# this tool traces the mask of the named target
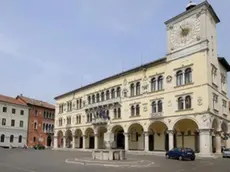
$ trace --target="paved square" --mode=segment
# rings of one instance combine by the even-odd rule
[[[159,156],[145,155],[147,156],[139,155],[128,155],[127,161],[119,162],[109,162],[93,161],[92,163],[91,157],[91,153],[85,152],[66,151],[38,150],[34,150],[30,149],[26,150],[20,149],[13,149],[9,150],[0,148],[0,172],[68,172],[79,172],[92,171],[97,172],[108,171],[114,172],[118,170],[121,172],[126,171],[138,172],[141,170],[145,170],[145,172],[151,171],[162,172],[201,172],[205,171],[214,172],[218,171],[225,172],[229,172],[229,165],[230,159],[224,159],[220,158],[216,159],[198,159],[194,161],[186,161],[170,160],[164,158],[166,157]]]

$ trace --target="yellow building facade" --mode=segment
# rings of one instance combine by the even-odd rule
[[[206,1],[197,5],[190,3],[184,12],[165,22],[167,35],[167,55],[163,58],[157,60],[132,69],[80,88],[55,97],[56,103],[55,128],[54,148],[65,148],[86,150],[95,149],[105,149],[105,139],[111,144],[112,148],[124,149],[128,151],[157,152],[161,151],[166,151],[174,147],[190,147],[202,156],[209,156],[215,153],[221,153],[221,147],[228,144],[227,136],[229,133],[229,125],[230,119],[229,115],[228,98],[227,73],[230,69],[228,62],[222,57],[217,57],[216,34],[216,24],[220,22],[218,17],[209,3]]]

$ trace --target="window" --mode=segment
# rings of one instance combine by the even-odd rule
[[[90,113],[90,122],[92,122],[92,113]]]
[[[134,96],[134,85],[133,82],[130,86],[130,96]]]
[[[33,137],[33,141],[36,142],[36,137]]]
[[[131,106],[131,116],[135,116],[135,110],[134,106]]]
[[[227,80],[226,82],[227,78],[222,72],[221,77],[221,88],[224,93],[228,92],[225,90],[227,90],[226,87]]]
[[[67,111],[72,111],[72,101],[68,101],[67,104]]]
[[[117,119],[117,111],[118,110],[114,109],[114,119]]]
[[[160,99],[158,102],[158,112],[162,112],[163,111],[162,102]]]
[[[71,117],[69,117],[71,116],[67,117],[67,125],[71,125]]]
[[[37,122],[34,122],[34,128],[36,131],[37,127]]]
[[[104,101],[105,100],[105,96],[103,91],[101,94],[101,101]]]
[[[20,121],[19,126],[19,127],[23,127],[23,121]]]
[[[151,80],[151,91],[156,91],[156,80],[157,79],[153,78]]]
[[[43,117],[46,118],[46,111],[44,111]]]
[[[15,126],[15,120],[11,120],[11,126]]]
[[[63,113],[64,107],[63,103],[62,105],[61,103],[59,106],[59,113]]]
[[[7,107],[3,107],[3,112],[7,112]]]
[[[178,110],[183,110],[184,108],[184,102],[183,97],[179,97],[178,100]]]
[[[185,84],[193,83],[192,82],[192,72],[191,68],[187,68],[185,71]]]
[[[140,106],[138,105],[136,105],[136,116],[139,116],[140,114]]]
[[[79,106],[80,110],[82,107],[82,99],[80,99],[79,104],[80,108]]]
[[[92,97],[88,96],[88,104],[91,104],[91,98]]]
[[[110,93],[108,89],[106,92],[106,100],[109,100],[110,98]]]
[[[62,126],[62,118],[60,118],[59,121],[59,126]]]
[[[191,97],[190,96],[186,96],[185,99],[185,109],[191,109]]]
[[[14,136],[12,134],[10,137],[10,143],[13,143],[14,140]]]
[[[12,108],[12,114],[15,114],[16,113],[16,109]]]
[[[20,110],[20,115],[24,115],[24,110]]]
[[[6,119],[4,118],[2,118],[2,125],[5,126],[6,124]]]
[[[137,82],[136,85],[136,95],[140,95],[140,82]]]
[[[152,103],[152,113],[156,113],[157,112],[157,108],[156,103],[154,100]]]
[[[183,85],[183,73],[180,69],[176,74],[177,87],[178,86]]]
[[[38,112],[39,111],[35,110],[35,116],[38,116]]]
[[[120,120],[121,116],[121,110],[122,109],[118,108],[118,117]]]
[[[213,64],[212,66],[211,72],[212,76],[212,82],[216,87],[217,85],[217,69]]]
[[[76,103],[76,108],[79,109],[79,100],[77,100]]]
[[[0,140],[0,142],[4,142],[5,138],[5,136],[6,135],[2,134]]]
[[[119,86],[116,91],[117,93],[117,97],[120,97],[121,95],[121,90]]]
[[[107,110],[106,113],[107,118],[110,119],[109,112],[109,110]]]
[[[214,110],[218,110],[218,95],[214,93],[213,94],[213,108]]]
[[[100,102],[100,96],[98,92],[96,95],[96,102]]]
[[[222,100],[223,114],[227,114],[227,101],[226,100]]]
[[[111,97],[112,99],[115,98],[115,90],[113,88],[111,91]]]
[[[87,114],[87,123],[90,122],[90,114]]]
[[[163,90],[163,76],[159,76],[158,79],[158,90]]]
[[[92,98],[92,103],[95,103],[95,95],[93,95]]]
[[[43,130],[45,133],[46,129],[46,125],[47,124],[43,123]]]
[[[20,135],[18,139],[18,143],[21,143],[22,141],[22,136]]]

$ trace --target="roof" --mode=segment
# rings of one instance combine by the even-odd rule
[[[0,101],[13,104],[27,106],[27,104],[16,99],[15,98],[3,95],[0,95]]]
[[[170,19],[165,22],[166,25],[176,19],[196,9],[200,8],[200,7],[205,5],[205,7],[206,5],[208,9],[211,14],[214,18],[217,24],[218,22],[219,24],[220,20],[217,15],[213,8],[209,2],[205,0],[205,1],[188,10],[183,12],[180,14]]]
[[[227,71],[228,73],[230,70],[230,66],[226,59],[223,57],[218,57],[218,61],[219,61],[221,65],[222,63],[222,65]]]
[[[151,66],[160,64],[166,62],[166,57],[162,58],[156,60],[142,65],[128,70],[117,74],[103,79],[98,81],[82,87],[76,89],[71,91],[58,96],[54,98],[56,100],[60,98],[76,92],[78,92],[86,89],[109,81],[116,78],[121,77],[130,73],[138,71]]]
[[[21,100],[28,105],[32,105],[42,107],[51,109],[55,109],[55,106],[46,102],[39,100],[34,99],[26,97],[22,95],[18,95],[20,96],[16,96],[18,97],[16,98]]]

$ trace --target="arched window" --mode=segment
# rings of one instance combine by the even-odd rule
[[[37,122],[35,122],[34,125],[34,129],[37,129]]]
[[[107,110],[106,113],[107,118],[110,119],[109,114],[109,110]]]
[[[10,137],[10,143],[13,143],[14,140],[14,136],[12,134]]]
[[[110,93],[108,89],[106,92],[106,100],[109,100],[110,98]]]
[[[49,128],[48,129],[48,124],[46,124],[46,132],[48,132]],[[67,118],[67,120],[68,120],[68,119]]]
[[[134,85],[133,82],[130,86],[130,96],[134,96]]]
[[[190,96],[186,96],[185,99],[185,109],[191,109],[191,97]]]
[[[79,104],[79,108],[82,108],[82,99],[80,99]],[[72,106],[72,104],[70,105]],[[72,109],[72,107],[70,108]]]
[[[192,82],[192,72],[191,68],[187,68],[185,71],[185,84],[188,84]]]
[[[77,107],[75,108],[79,109],[79,100],[77,100],[76,105]]]
[[[118,110],[114,109],[114,119],[117,119],[117,111]]]
[[[4,142],[5,138],[5,135],[3,134],[2,133],[0,141],[3,142]]]
[[[156,113],[157,111],[156,102],[154,100],[152,103],[152,113]]]
[[[121,110],[122,109],[118,108],[118,117],[120,120],[121,116]]]
[[[162,102],[160,99],[158,102],[158,112],[162,112],[163,111]]]
[[[163,88],[163,76],[159,76],[158,79],[158,90],[162,90]]]
[[[111,97],[112,99],[115,98],[115,90],[113,88],[111,91]]]
[[[136,115],[139,116],[140,114],[140,106],[138,105],[136,105]]]
[[[135,116],[135,107],[133,106],[131,106],[131,116]]]
[[[105,98],[104,93],[105,92],[101,92],[101,101],[104,101]]]
[[[88,104],[91,104],[91,96],[88,96]]]
[[[120,97],[121,93],[121,90],[119,86],[116,91],[117,93],[117,97]]]
[[[178,109],[180,110],[184,109],[184,101],[182,97],[179,97],[178,100]]]
[[[92,113],[90,113],[90,123],[92,120]]]
[[[79,123],[81,123],[81,116],[79,116]]]
[[[22,136],[20,135],[18,139],[18,143],[21,143],[22,141]]]
[[[136,85],[136,95],[140,95],[140,82],[137,82]]]
[[[96,102],[99,102],[100,100],[100,96],[98,92],[96,95]]]
[[[156,80],[157,79],[153,78],[151,80],[151,91],[156,91]]]
[[[43,123],[43,131],[45,131],[45,123]]]
[[[87,114],[87,122],[90,122],[90,116],[91,115]]]
[[[177,86],[183,85],[183,73],[180,69],[176,74],[177,84]]]
[[[92,103],[95,103],[95,95],[93,95],[92,98]]]

